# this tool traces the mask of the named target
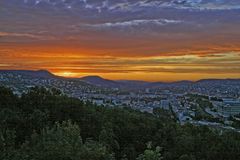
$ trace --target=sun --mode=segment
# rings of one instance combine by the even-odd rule
[[[56,73],[57,75],[65,77],[72,77],[76,76],[76,74],[72,72],[68,71],[66,71],[62,72]]]
[[[63,72],[63,76],[69,77],[72,76],[73,73],[71,72]]]

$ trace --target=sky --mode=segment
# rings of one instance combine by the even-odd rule
[[[57,75],[69,77],[80,77],[88,75],[98,75],[110,79],[124,79],[154,81],[165,81],[194,80],[210,78],[240,78],[240,0],[0,0],[0,69],[31,70],[46,69]]]

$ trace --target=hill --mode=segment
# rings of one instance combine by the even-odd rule
[[[27,76],[35,78],[55,78],[57,77],[50,72],[46,70],[35,70],[37,71],[29,70],[0,70],[0,74],[11,74],[18,75]]]
[[[120,84],[118,82],[102,78],[103,77],[97,76],[88,76],[80,78],[80,80],[87,82],[91,84],[103,87],[116,88],[120,87]]]

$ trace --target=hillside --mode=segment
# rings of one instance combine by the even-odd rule
[[[105,79],[99,76],[88,76],[80,78],[80,80],[87,82],[91,84],[103,87],[115,88],[119,88],[120,86],[120,84],[116,82],[111,80]]]
[[[54,75],[50,72],[46,70],[35,70],[37,71],[29,70],[0,70],[0,75],[3,74],[9,74],[18,75],[27,76],[33,78],[55,78],[58,77]]]

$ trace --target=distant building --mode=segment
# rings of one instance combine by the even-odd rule
[[[97,105],[99,106],[104,104],[104,100],[102,99],[93,99],[92,102]]]
[[[226,99],[228,100],[224,100],[222,104],[219,108],[219,110],[223,115],[228,116],[235,115],[240,113],[240,101],[238,100],[234,100]]]
[[[161,100],[160,102],[160,106],[162,109],[169,110],[170,103],[169,100]]]
[[[147,107],[139,109],[142,111],[140,112],[144,112],[153,113],[153,108],[149,107]]]

